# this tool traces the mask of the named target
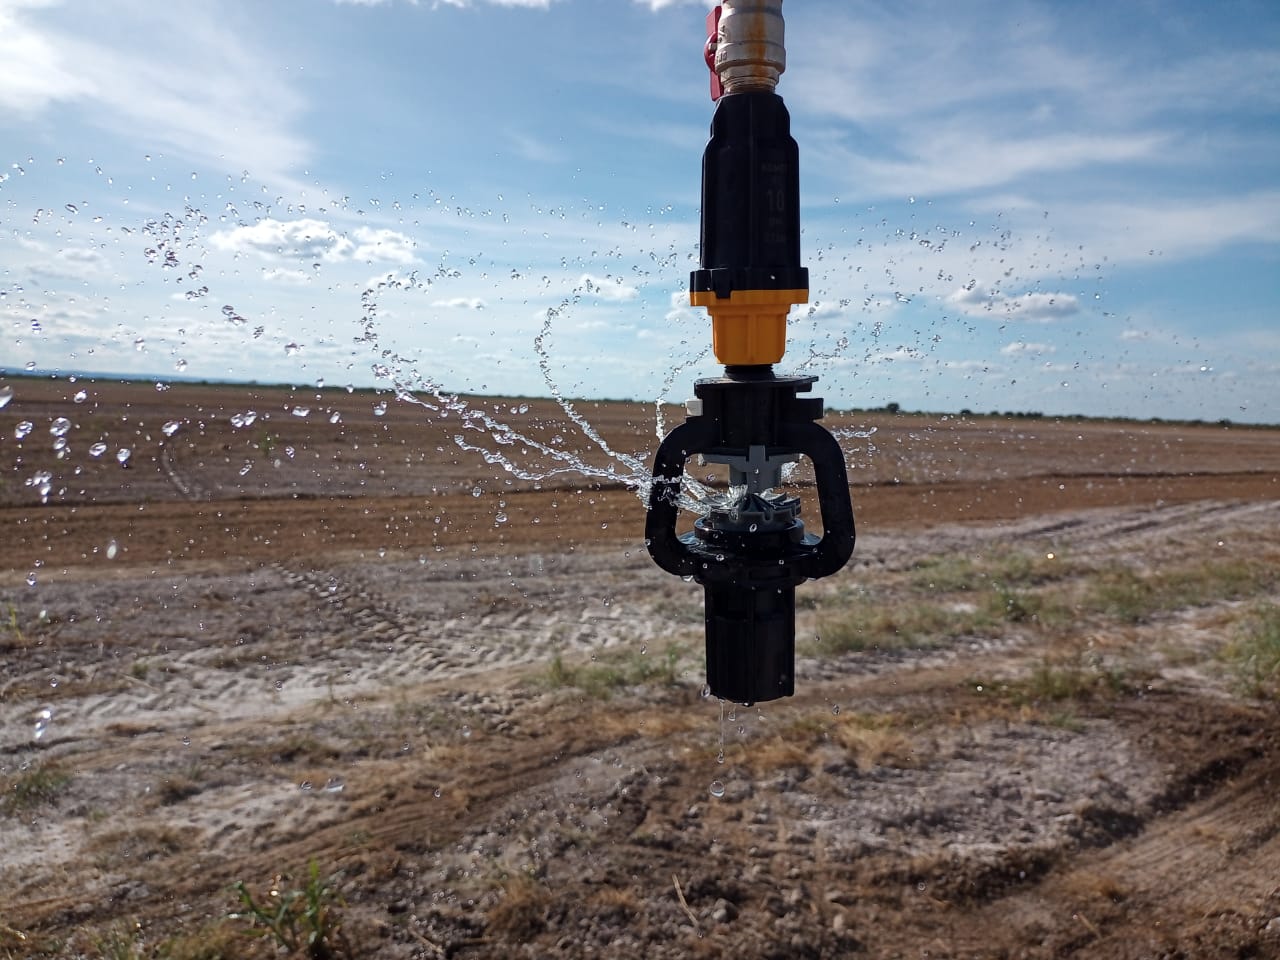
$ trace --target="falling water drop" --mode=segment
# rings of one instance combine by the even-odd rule
[[[39,740],[47,733],[53,714],[52,708],[46,706],[37,712],[32,736],[34,740]]]
[[[113,560],[117,556],[119,549],[117,541],[113,539],[107,543],[105,553],[108,560]]]

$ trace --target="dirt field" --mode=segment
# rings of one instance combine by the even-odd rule
[[[14,380],[0,432],[0,957],[276,957],[276,937],[254,938],[235,884],[322,935],[311,956],[417,957],[995,957],[1208,958],[1280,956],[1280,686],[1248,645],[1280,603],[1280,431],[1257,428],[865,414],[828,417],[827,426],[845,432],[860,538],[853,563],[838,576],[799,587],[797,697],[748,709],[701,697],[701,589],[653,568],[640,541],[642,504],[623,482],[656,444],[652,407],[586,402],[578,410],[608,442],[612,457],[549,401],[469,400],[435,411],[365,392]],[[513,428],[491,439],[476,411]],[[568,451],[591,475],[560,471]]]

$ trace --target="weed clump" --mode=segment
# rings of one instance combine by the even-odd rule
[[[596,699],[607,699],[614,693],[628,687],[645,685],[678,686],[680,677],[679,662],[684,654],[684,648],[677,644],[670,644],[661,656],[651,657],[640,651],[623,657],[582,665],[573,665],[565,662],[559,652],[554,656],[547,670],[546,680],[551,689],[576,688]]]
[[[249,933],[254,936],[273,939],[277,946],[312,960],[340,960],[354,956],[342,928],[342,919],[339,912],[341,902],[329,879],[322,879],[317,861],[312,860],[309,865],[307,879],[301,888],[283,890],[283,877],[276,876],[264,898],[256,898],[243,881],[238,881],[233,887],[244,910],[230,914],[230,919],[245,920],[250,926]]]
[[[16,816],[40,807],[52,804],[59,798],[71,781],[72,776],[55,763],[36,763],[29,768],[6,780],[0,798],[0,813],[6,816]]]
[[[1236,637],[1223,651],[1223,656],[1234,669],[1241,692],[1252,697],[1280,699],[1280,605],[1269,603],[1256,607],[1238,630]]]

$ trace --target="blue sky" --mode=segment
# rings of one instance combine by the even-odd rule
[[[142,2],[95,4],[0,0],[0,367],[387,386],[431,382],[459,391],[570,395],[683,399],[696,376],[714,375],[706,316],[683,305],[696,252],[699,167],[711,110],[701,49],[705,3],[675,0]],[[829,405],[1014,411],[1280,422],[1280,6],[1263,3],[876,3],[794,0],[785,4],[789,65],[780,85],[801,150],[804,258],[811,271],[812,302],[794,313],[783,369],[816,372]]]

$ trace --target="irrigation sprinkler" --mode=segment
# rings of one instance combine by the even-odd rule
[[[700,268],[691,273],[690,303],[706,308],[712,319],[713,353],[724,368],[722,377],[697,380],[685,421],[664,438],[655,456],[644,534],[651,557],[665,571],[696,581],[704,587],[708,687],[716,697],[742,703],[769,701],[794,693],[795,588],[804,581],[832,575],[847,563],[855,545],[854,521],[843,454],[834,436],[816,422],[823,416],[822,400],[808,396],[816,376],[776,376],[772,368],[785,353],[786,316],[793,305],[808,302],[808,273],[800,258],[798,146],[790,134],[790,116],[775,89],[785,64],[782,0],[727,0],[708,15],[707,55],[715,111],[703,159]],[[712,497],[709,509],[687,533],[676,533],[685,464],[693,456],[728,467],[729,489]],[[823,534],[819,537],[805,531],[799,498],[779,491],[785,466],[807,456],[814,470]]]

